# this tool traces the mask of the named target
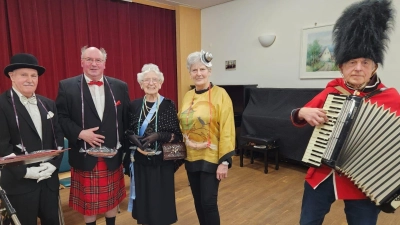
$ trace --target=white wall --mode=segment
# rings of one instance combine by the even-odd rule
[[[317,26],[334,24],[345,8],[356,0],[237,0],[201,10],[202,48],[210,52],[214,55],[211,81],[217,84],[259,84],[259,87],[308,88],[322,88],[328,83],[328,79],[299,79],[301,37],[302,29]],[[400,0],[393,0],[394,6],[399,13],[396,22],[396,28],[390,35],[391,41],[385,57],[383,69],[378,70],[379,75],[386,86],[393,87],[400,89]],[[269,33],[276,34],[276,39],[273,45],[266,48],[261,46],[258,40],[258,36]],[[236,70],[225,71],[225,60],[236,60]]]

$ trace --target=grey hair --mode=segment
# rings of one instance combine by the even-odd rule
[[[160,71],[158,66],[154,64],[150,63],[148,64],[144,64],[142,68],[141,73],[138,73],[137,76],[137,80],[140,85],[144,78],[144,77],[147,73],[151,71],[155,72],[159,79],[162,84],[164,81],[164,77],[162,72]]]
[[[191,66],[196,63],[200,62],[207,67],[208,70],[211,71],[211,68],[212,64],[210,63],[209,62],[207,66],[204,62],[203,63],[202,57],[204,53],[202,52],[194,52],[190,54],[189,55],[187,58],[187,63],[186,65],[189,72],[190,72]]]
[[[104,48],[101,48],[99,49],[103,56],[103,60],[106,61],[107,57],[107,54]],[[88,46],[83,46],[81,49],[81,59],[83,59],[83,56],[86,49],[88,49]]]

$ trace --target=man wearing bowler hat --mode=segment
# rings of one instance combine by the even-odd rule
[[[0,123],[2,126],[0,130],[0,157],[28,154],[35,151],[41,150],[60,149],[63,143],[63,134],[61,129],[58,124],[57,110],[54,101],[40,95],[35,94],[38,82],[38,78],[45,72],[45,68],[39,65],[36,57],[30,54],[20,53],[13,56],[9,65],[5,67],[4,74],[9,77],[12,83],[12,87],[0,95]],[[59,225],[58,211],[59,181],[57,172],[63,155],[59,155],[47,162],[24,165],[5,166],[1,172],[0,185],[6,192],[11,204],[15,209],[17,213],[17,217],[21,224],[26,225],[36,225],[38,216],[42,225]]]

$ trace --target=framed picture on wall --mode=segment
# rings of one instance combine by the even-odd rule
[[[324,26],[318,26],[311,28],[306,28],[302,30],[301,46],[300,67],[300,79],[312,79],[335,78],[340,77],[339,69],[335,64],[335,58],[333,50],[333,44],[332,37],[333,25],[328,25]]]
[[[225,61],[225,70],[235,70],[236,68],[236,60],[229,60]]]

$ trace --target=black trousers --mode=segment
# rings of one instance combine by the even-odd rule
[[[198,218],[201,225],[220,225],[220,220],[217,202],[219,184],[220,182],[216,177],[216,173],[209,173],[199,171],[201,172],[187,172],[189,182],[194,200],[195,207]]]
[[[300,222],[301,225],[322,225],[326,214],[330,211],[331,204],[336,200],[334,186],[333,177],[332,175],[324,181],[315,189],[314,189],[305,181]],[[346,215],[347,223],[350,225],[376,225],[380,210],[370,199],[361,199],[357,200],[344,200],[345,206],[344,211]]]
[[[55,192],[49,189],[45,183],[46,182],[42,182],[39,188],[36,189],[32,192],[27,193],[18,195],[8,195],[8,200],[9,198],[11,204],[16,211],[16,214],[18,219],[22,225],[37,225],[37,217],[39,217],[42,225],[60,225],[58,212],[59,206],[58,202],[59,192]]]

